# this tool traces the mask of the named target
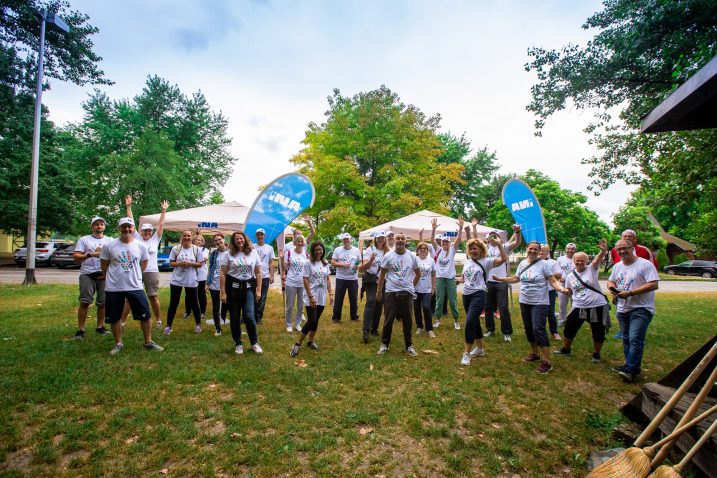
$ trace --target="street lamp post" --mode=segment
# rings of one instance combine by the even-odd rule
[[[36,249],[35,245],[37,229],[37,209],[39,166],[40,137],[41,123],[42,92],[44,59],[44,48],[46,23],[65,33],[70,32],[70,27],[56,13],[44,10],[33,12],[40,18],[40,40],[38,60],[37,85],[35,104],[33,142],[30,182],[30,192],[28,214],[28,225],[26,239],[27,246],[26,261],[26,272],[23,285],[29,285],[36,284],[35,267]]]

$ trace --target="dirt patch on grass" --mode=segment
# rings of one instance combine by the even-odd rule
[[[204,420],[195,423],[198,430],[202,433],[207,434],[211,436],[215,436],[219,435],[224,434],[226,430],[226,426],[224,422],[220,420]]]
[[[90,452],[83,450],[79,450],[62,456],[60,459],[59,465],[61,469],[68,469],[73,462],[81,462],[86,460],[90,457]]]
[[[7,454],[6,461],[0,466],[0,470],[18,470],[24,472],[29,472],[30,467],[34,454],[30,447],[27,447]]]

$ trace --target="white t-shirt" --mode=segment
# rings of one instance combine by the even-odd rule
[[[570,259],[565,255],[561,255],[563,256],[558,257],[557,262],[561,270],[562,275],[562,279],[564,279],[575,269],[575,265],[572,259]],[[588,264],[587,268],[592,268],[591,264]]]
[[[134,291],[143,289],[142,271],[140,262],[148,259],[148,249],[143,241],[134,240],[129,243],[125,243],[118,239],[114,239],[101,250],[100,259],[110,261],[106,276],[106,281],[105,290],[109,292]]]
[[[518,266],[516,273],[519,277],[520,281],[520,289],[519,302],[524,304],[535,305],[549,305],[548,284],[548,279],[554,272],[546,260],[537,259],[538,263],[533,265],[528,269],[526,269],[530,264],[529,260],[525,258]]]
[[[262,265],[262,279],[269,278],[269,273],[270,263],[274,260],[275,256],[274,250],[272,246],[268,244],[261,245],[263,246],[254,245],[254,250],[256,250],[260,258]],[[293,250],[293,248],[289,249],[286,249],[286,251]]]
[[[220,290],[220,277],[221,267],[224,256],[229,253],[228,249],[224,251],[220,251],[216,249],[210,253],[210,263],[212,255],[215,255],[216,261],[209,271],[207,279],[207,284],[209,289],[214,290]]]
[[[304,265],[309,259],[308,254],[304,251],[300,252],[300,253],[295,250],[288,250],[284,257],[284,265],[286,273],[286,287],[304,287],[303,280]]]
[[[325,266],[321,261],[314,263],[309,260],[307,260],[303,265],[302,277],[308,278],[309,286],[318,306],[325,306],[327,299],[327,279],[331,273],[327,263]],[[309,297],[304,287],[303,301],[305,305],[309,306],[310,302]]]
[[[394,250],[386,254],[382,259],[381,268],[386,270],[385,279],[386,292],[407,292],[414,293],[413,281],[415,276],[415,269],[418,269],[418,264],[415,255],[407,250],[403,254],[399,254]]]
[[[553,273],[553,274],[562,272],[561,271],[561,269],[559,265],[556,261],[551,258],[544,259],[544,261],[549,265],[550,269]],[[549,292],[550,290],[554,290],[554,287],[549,283],[547,283],[548,288]]]
[[[348,249],[345,249],[343,245],[335,249],[332,255],[332,260],[339,262],[347,262],[351,264],[349,268],[343,267],[336,267],[336,278],[346,280],[358,280],[358,267],[360,264],[360,258],[361,256],[358,248],[352,246]]]
[[[449,249],[448,254],[442,247],[437,255],[436,264],[436,274],[437,278],[455,279],[456,272],[454,259],[456,252],[455,248],[452,244]]]
[[[105,236],[101,238],[97,238],[92,235],[87,235],[80,238],[76,244],[75,248],[75,252],[88,253],[92,253],[108,244],[113,240],[111,237]],[[91,257],[81,262],[80,274],[90,274],[101,271],[100,262],[99,257]]]
[[[255,277],[255,267],[260,266],[261,264],[261,260],[256,250],[252,249],[248,255],[241,251],[238,252],[237,255],[227,254],[222,258],[222,267],[227,266],[227,274],[238,280],[245,281],[249,280]]]
[[[488,282],[492,282],[496,283],[498,281],[493,281],[492,278],[495,274],[496,277],[506,277],[509,275],[508,268],[508,260],[506,262],[496,267],[490,269],[487,274]],[[487,257],[495,259],[500,257],[500,250],[498,246],[490,244],[487,244],[488,248]],[[514,245],[504,244],[503,247],[507,255],[517,246]]]
[[[147,266],[144,272],[159,272],[157,258],[158,251],[161,240],[155,232],[148,240],[144,240],[139,233],[135,231],[133,235],[134,239],[143,242],[147,246],[148,250],[149,257],[148,261]]]
[[[463,287],[463,295],[469,295],[479,291],[487,291],[487,285],[484,279],[483,271],[487,271],[492,270],[495,258],[486,257],[478,260],[477,262],[470,258],[467,259],[463,269],[464,284]],[[483,269],[479,267],[483,265]]]
[[[585,287],[578,281],[573,272],[566,276],[565,283],[565,287],[572,290],[572,305],[576,308],[591,308],[603,306],[607,304],[607,300],[603,294],[599,294]],[[600,291],[601,289],[598,279],[598,271],[589,264],[581,274],[575,271],[586,284],[591,286]]]
[[[173,268],[170,284],[183,287],[198,287],[198,272],[196,267],[190,266],[179,266]],[[199,247],[192,245],[188,248],[179,245],[172,248],[169,258],[170,262],[180,261],[197,262],[203,262],[204,258]]]
[[[203,259],[203,263],[201,267],[197,269],[197,281],[206,281],[208,276],[208,264],[207,262],[209,254],[209,250],[203,246],[199,246],[201,254]]]
[[[428,256],[424,259],[422,259],[418,256],[415,257],[419,268],[421,277],[415,288],[415,292],[420,293],[432,293],[432,272],[435,271],[435,263],[432,257]]]
[[[659,276],[655,267],[650,261],[638,257],[637,260],[628,266],[621,261],[614,265],[609,280],[615,283],[618,290],[623,291],[628,291],[636,289],[649,282],[659,281]],[[655,290],[649,292],[618,300],[617,308],[617,312],[628,312],[634,309],[641,308],[647,308],[651,313],[655,314]]]
[[[368,260],[373,252],[375,253],[375,257],[373,262],[366,272],[373,274],[378,274],[379,268],[384,255],[383,249],[379,249],[374,246],[370,246],[364,250],[364,260]]]

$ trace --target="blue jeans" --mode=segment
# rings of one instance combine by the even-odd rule
[[[617,316],[622,334],[623,348],[625,359],[625,367],[630,373],[637,374],[641,373],[641,363],[644,349],[646,333],[654,314],[645,308],[638,308],[627,312],[617,312]]]
[[[243,290],[238,288],[230,287],[229,289],[228,306],[230,318],[230,325],[233,339],[236,345],[241,345],[241,321],[243,317],[251,345],[258,343],[257,329],[254,312],[255,306],[255,300],[254,289],[250,288]]]

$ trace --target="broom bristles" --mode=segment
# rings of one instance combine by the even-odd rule
[[[650,464],[651,458],[646,454],[644,450],[636,447],[631,447],[619,453],[593,470],[587,477],[590,478],[643,478],[647,477],[650,471]]]
[[[660,465],[648,478],[681,478],[681,474],[677,468],[675,467],[664,465]]]

